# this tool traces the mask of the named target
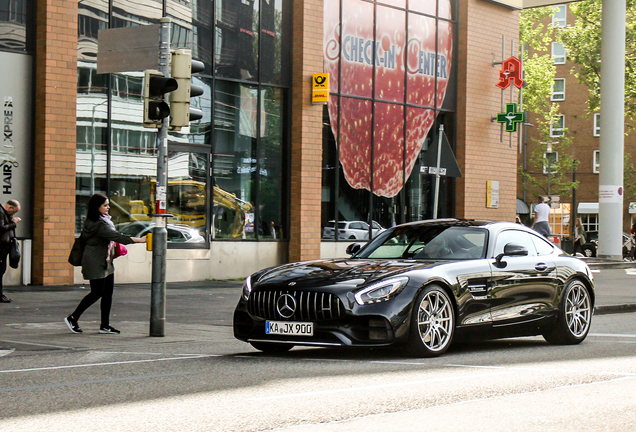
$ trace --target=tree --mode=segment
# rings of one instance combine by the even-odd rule
[[[568,59],[577,65],[571,70],[580,83],[588,88],[588,114],[598,112],[600,108],[601,45],[601,30],[602,0],[588,0],[580,2],[570,3],[569,8],[576,18],[574,24],[558,29],[556,33],[556,40],[564,45]],[[626,0],[626,47],[625,64],[626,68],[625,81],[625,116],[630,120],[634,120],[636,113],[636,58],[633,47],[636,40],[636,0]],[[633,124],[627,127],[633,128]]]
[[[565,128],[561,137],[550,137],[550,127],[555,125],[559,118],[559,104],[550,101],[556,69],[550,55],[550,43],[556,39],[556,29],[542,22],[553,14],[552,7],[525,9],[520,15],[520,42],[529,49],[525,50],[523,59],[526,85],[523,90],[524,109],[534,114],[534,122],[540,137],[534,150],[528,159],[529,165],[527,172],[520,169],[520,174],[526,181],[527,187],[537,194],[570,196],[572,189],[578,187],[578,182],[570,181],[571,175],[578,163],[567,150],[571,143]],[[551,164],[545,155],[546,142],[551,142],[553,151],[558,154],[558,159]],[[549,169],[550,175],[546,175]]]

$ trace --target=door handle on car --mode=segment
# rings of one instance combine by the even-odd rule
[[[534,267],[535,270],[542,273],[548,273],[555,269],[553,265],[549,266],[545,263],[536,263]]]

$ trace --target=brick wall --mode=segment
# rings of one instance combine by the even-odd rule
[[[517,133],[512,133],[512,147],[510,147],[509,133],[504,132],[503,143],[500,138],[501,124],[491,121],[491,116],[503,111],[501,100],[501,91],[496,85],[501,66],[492,67],[492,61],[502,61],[503,35],[506,37],[506,58],[511,56],[511,44],[514,39],[514,54],[518,56],[518,11],[493,3],[480,0],[462,0],[459,7],[457,121],[457,157],[463,176],[457,182],[456,215],[461,218],[515,221],[516,211],[516,193]],[[488,180],[499,180],[499,209],[486,208],[486,185]],[[510,88],[505,91],[505,102],[510,103]],[[518,92],[514,91],[514,101],[516,104]]]
[[[34,226],[32,280],[34,284],[52,285],[73,283],[73,269],[67,262],[68,255],[74,236],[76,134],[77,38],[77,2],[65,0],[37,0],[36,49],[35,129],[34,176]]]
[[[311,105],[311,82],[313,73],[323,72],[323,53],[322,49],[323,23],[323,0],[293,0],[293,74],[292,78],[291,159],[290,226],[289,261],[295,261],[320,258],[321,218],[322,115],[323,105]]]

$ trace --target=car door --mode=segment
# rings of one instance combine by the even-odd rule
[[[493,322],[493,327],[534,322],[552,312],[554,299],[558,288],[556,266],[550,254],[538,254],[533,237],[547,244],[545,240],[524,231],[511,229],[499,232],[495,240],[493,251],[490,262],[492,274],[487,293],[491,303],[491,314]],[[521,245],[527,248],[528,254],[524,256],[504,256],[499,263],[496,257],[503,252],[505,245],[510,243]]]

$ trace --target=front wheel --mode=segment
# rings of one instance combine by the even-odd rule
[[[554,328],[547,332],[543,336],[548,343],[562,345],[569,345],[581,343],[586,337],[589,331],[593,312],[591,296],[587,287],[581,280],[573,280],[566,287],[560,304],[556,322]]]
[[[283,353],[289,351],[295,345],[283,343],[258,342],[249,342],[255,349],[271,354]]]
[[[453,338],[455,327],[455,316],[452,301],[447,292],[437,285],[430,285],[420,292],[417,298],[412,312],[408,346],[408,350],[416,357],[436,357],[442,355],[448,350]]]

